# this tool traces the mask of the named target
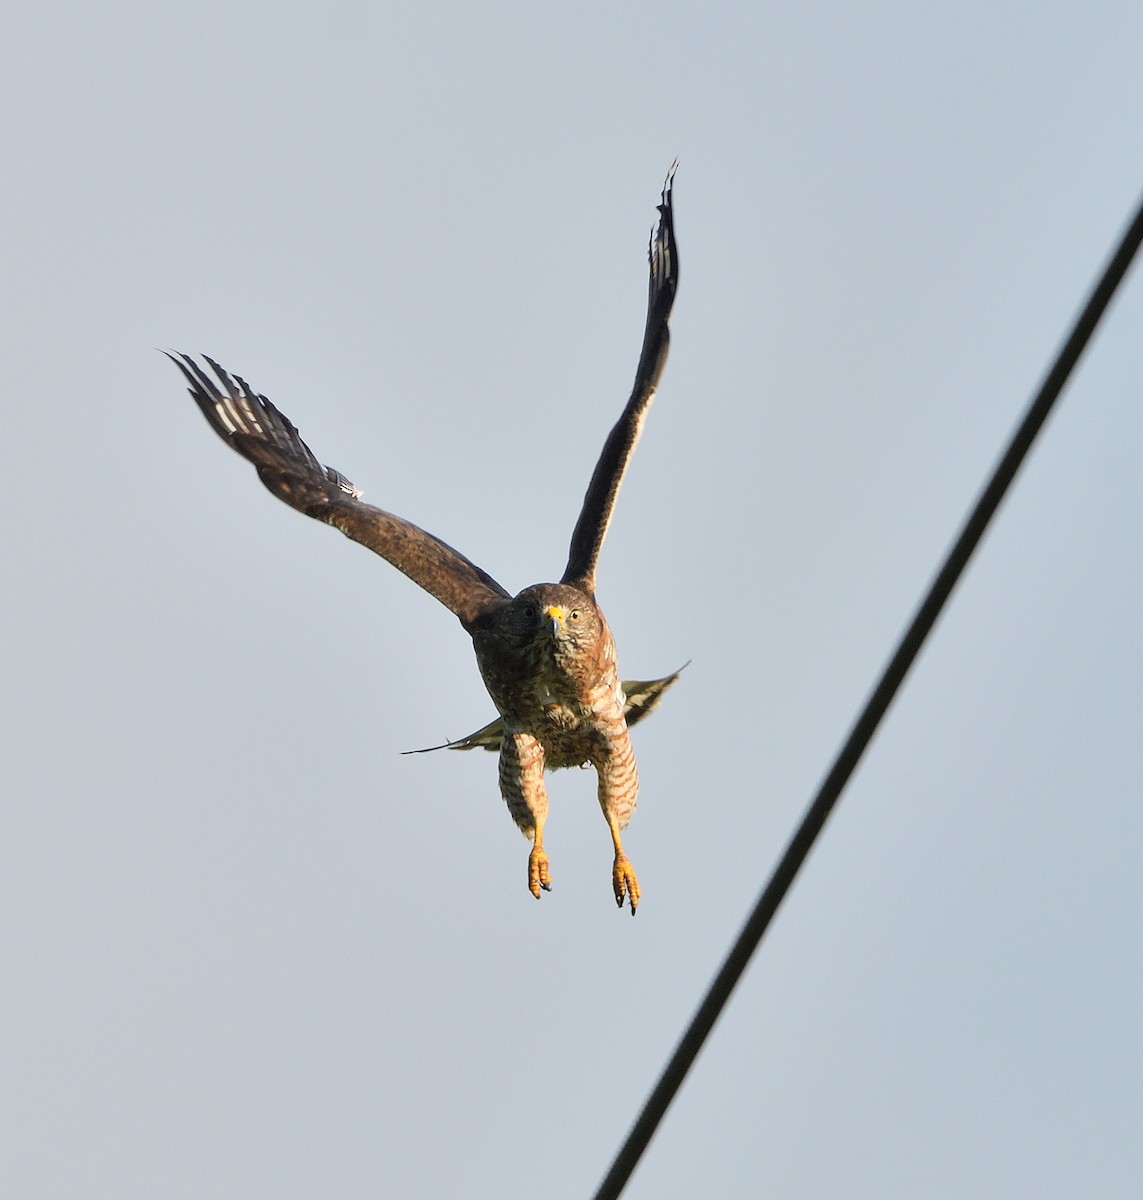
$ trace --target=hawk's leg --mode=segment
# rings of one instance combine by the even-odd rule
[[[528,886],[533,895],[539,900],[542,891],[551,891],[551,881],[548,857],[543,849],[542,832],[548,809],[548,800],[543,778],[545,760],[543,748],[536,736],[528,733],[510,732],[506,729],[502,739],[499,769],[501,791],[513,819],[524,834],[532,838],[533,844],[528,863]]]
[[[542,847],[542,821],[538,821],[534,830],[533,847],[529,855],[528,868],[529,891],[539,900],[541,891],[551,891],[551,883],[548,857]]]
[[[638,792],[638,772],[621,709],[611,728],[606,753],[595,760],[598,779],[598,799],[610,831],[615,853],[612,877],[614,895],[618,906],[622,908],[626,899],[634,916],[640,897],[640,888],[634,871],[623,849],[620,832],[628,823],[635,809]]]
[[[635,914],[641,893],[635,872],[622,847],[618,823],[614,816],[608,816],[608,822],[615,850],[615,856],[613,866],[613,889],[617,904],[622,909],[625,899],[629,900],[632,915]]]

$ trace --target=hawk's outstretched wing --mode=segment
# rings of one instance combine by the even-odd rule
[[[300,437],[294,425],[263,396],[253,392],[240,376],[232,376],[210,358],[206,358],[223,389],[188,355],[168,354],[187,380],[191,394],[212,427],[224,441],[254,465],[265,487],[294,509],[332,525],[390,562],[457,615],[465,626],[507,602],[509,593],[476,565],[437,538],[409,522],[359,500],[360,492],[337,471],[320,463]]]
[[[611,519],[616,497],[666,360],[669,344],[668,323],[679,279],[679,265],[673,226],[672,189],[677,160],[668,173],[658,208],[660,218],[649,245],[649,297],[644,339],[632,394],[622,415],[608,436],[588,488],[571,541],[568,562],[562,580],[594,596],[596,563]]]

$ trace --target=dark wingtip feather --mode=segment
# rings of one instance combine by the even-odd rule
[[[679,281],[679,266],[673,226],[673,183],[679,163],[676,157],[670,166],[662,188],[661,201],[657,208],[659,219],[652,231],[648,248],[648,261],[650,266],[649,295],[652,306],[657,298],[666,293],[672,302]]]

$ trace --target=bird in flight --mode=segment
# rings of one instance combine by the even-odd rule
[[[543,777],[545,769],[591,765],[597,774],[599,800],[614,846],[612,881],[616,904],[636,912],[641,890],[620,838],[635,808],[639,780],[628,727],[652,711],[679,672],[655,681],[624,682],[619,679],[615,641],[595,597],[597,562],[621,484],[666,361],[669,343],[669,320],[680,275],[672,210],[673,164],[665,181],[649,248],[649,300],[642,347],[631,397],[603,447],[571,538],[568,561],[560,582],[534,584],[514,596],[462,554],[408,521],[361,501],[361,492],[338,471],[319,462],[288,419],[266,397],[204,355],[218,382],[190,356],[170,354],[209,424],[226,443],[254,465],[264,486],[285,503],[340,530],[390,562],[454,613],[472,638],[478,666],[500,718],[467,738],[445,744],[457,750],[482,746],[499,750],[499,787],[513,819],[532,844],[528,862],[528,887],[536,899],[551,888],[550,864],[542,840],[549,804]]]

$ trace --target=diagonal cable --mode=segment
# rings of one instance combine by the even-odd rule
[[[964,570],[1143,241],[1143,205],[1142,201],[1037,393],[924,598],[768,882],[595,1195],[595,1200],[616,1200],[627,1183],[757,947]]]

